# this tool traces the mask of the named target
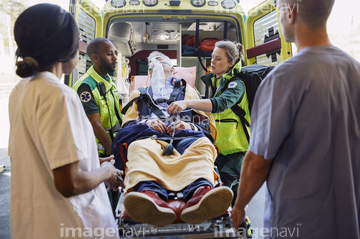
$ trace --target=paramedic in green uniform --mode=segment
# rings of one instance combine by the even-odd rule
[[[240,72],[241,68],[241,59],[243,56],[243,46],[239,43],[234,43],[230,41],[220,41],[216,43],[215,48],[212,54],[211,67],[211,73],[201,77],[206,86],[206,99],[198,100],[187,100],[174,102],[168,108],[168,113],[172,114],[179,113],[184,109],[189,108],[211,112],[215,118],[218,135],[215,143],[219,153],[216,160],[216,164],[219,169],[221,177],[225,185],[230,187],[236,196],[239,181],[239,177],[242,161],[249,145],[242,125],[240,119],[230,108],[236,104],[246,111],[245,119],[250,123],[250,116],[244,83],[239,80],[231,80],[236,73]],[[250,128],[246,127],[246,131],[250,132]]]
[[[87,54],[93,62],[93,64],[83,76],[77,81],[73,87],[77,92],[85,110],[86,114],[90,121],[94,130],[95,135],[98,148],[98,152],[100,156],[106,156],[110,154],[112,141],[121,125],[122,121],[119,106],[119,98],[118,91],[115,84],[110,77],[109,74],[115,71],[117,56],[117,52],[113,44],[107,38],[95,38],[89,42],[87,49]]]

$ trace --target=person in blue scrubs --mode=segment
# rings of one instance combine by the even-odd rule
[[[287,42],[294,42],[300,54],[283,63],[270,73],[259,88],[252,108],[252,134],[248,152],[244,159],[237,199],[231,215],[236,227],[242,222],[245,214],[245,207],[266,180],[267,184],[263,236],[267,238],[344,238],[360,238],[360,151],[358,147],[360,143],[360,63],[330,43],[326,28],[327,19],[331,12],[335,0],[300,1],[290,0],[280,0],[278,4],[282,31]]]

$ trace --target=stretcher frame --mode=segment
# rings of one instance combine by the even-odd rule
[[[241,236],[234,228],[233,223],[228,213],[224,214],[223,216],[208,220],[199,224],[176,223],[172,224],[162,227],[160,227],[145,223],[139,223],[127,218],[122,220],[121,215],[124,205],[124,192],[122,188],[120,191],[120,197],[117,206],[115,210],[115,216],[119,231],[120,238],[143,238],[152,237],[173,236],[177,236],[181,238],[192,238],[196,239],[205,238],[229,238],[244,239],[249,237]]]

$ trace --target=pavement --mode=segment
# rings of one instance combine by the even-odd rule
[[[248,206],[249,206],[247,213],[249,217],[251,224],[251,228],[254,230],[253,239],[263,239],[262,233],[263,231],[263,225],[265,196],[266,185],[264,184],[263,184],[259,191],[255,194],[253,198],[250,202]]]
[[[4,171],[0,172],[0,239],[10,239],[10,223],[9,219],[10,197],[10,189],[11,169],[10,158],[8,155],[8,142],[9,132],[8,107],[8,99],[11,92],[14,87],[20,79],[14,75],[6,74],[0,74],[0,126],[1,124],[0,133],[0,165],[4,165],[5,167]]]
[[[5,167],[4,171],[0,173],[0,238],[5,239],[9,239],[10,237],[10,228],[9,215],[10,193],[10,184],[11,170],[10,159],[7,154],[7,149],[5,148],[0,148],[0,165],[5,165]]]

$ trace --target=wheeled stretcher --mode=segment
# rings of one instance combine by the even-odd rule
[[[126,212],[124,205],[124,199],[125,195],[123,189],[120,189],[120,197],[115,212],[115,216],[118,226],[120,238],[140,238],[153,237],[176,236],[175,238],[240,238],[242,239],[251,238],[250,222],[246,219],[241,225],[238,230],[235,230],[233,223],[228,212],[221,216],[198,224],[190,224],[182,222],[180,218],[177,218],[174,223],[163,227],[160,227],[145,223],[139,223],[131,219],[131,218]],[[182,193],[178,192],[168,192],[168,197],[169,199],[167,203],[175,210],[181,210],[185,203],[182,199]],[[221,186],[221,181],[219,177],[218,186]],[[217,171],[216,166],[214,171]]]
[[[180,218],[186,203],[184,202],[182,192],[178,192],[168,191],[168,199],[167,204],[175,213],[177,217],[173,223],[165,226],[156,226],[149,223],[141,223],[132,219],[126,211],[124,204],[125,196],[125,192],[122,188],[120,191],[120,196],[114,213],[119,227],[119,233],[121,238],[138,238],[151,237],[178,236],[175,238],[251,238],[250,222],[245,220],[239,229],[235,229],[229,213],[229,209],[221,216],[196,224],[191,224],[183,222]],[[125,175],[128,171],[127,164],[128,144],[124,142],[118,148],[123,164]],[[224,186],[223,185],[216,165],[214,169],[216,182],[215,183],[216,187]],[[170,155],[166,153],[166,148],[171,144],[174,139],[174,136],[166,138],[155,138],[152,135],[151,139],[171,142],[165,147],[165,154]],[[212,205],[215,207],[218,205]]]

